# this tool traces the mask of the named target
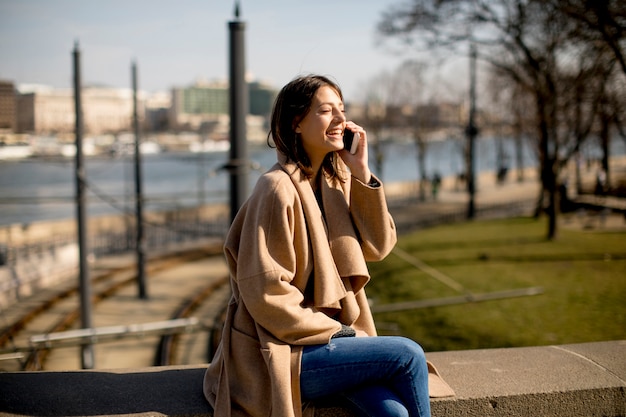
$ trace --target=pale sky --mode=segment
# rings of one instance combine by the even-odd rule
[[[190,85],[197,79],[228,79],[228,21],[233,19],[235,0],[0,0],[0,79],[23,83],[44,84],[59,88],[72,87],[72,52],[75,41],[79,42],[83,84],[98,84],[126,88],[130,87],[130,67],[133,60],[137,62],[139,74],[139,88],[151,92],[168,90],[172,87]],[[256,79],[264,80],[279,88],[297,75],[312,72],[333,76],[343,88],[347,99],[357,96],[365,82],[385,70],[390,70],[412,56],[409,51],[400,57],[382,46],[376,46],[375,28],[383,10],[404,0],[241,0],[241,20],[246,22],[246,69]]]

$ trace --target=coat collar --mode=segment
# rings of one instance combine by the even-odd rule
[[[309,233],[312,251],[314,288],[314,304],[316,308],[341,310],[347,303],[340,302],[347,297],[352,298],[356,292],[362,289],[369,280],[367,266],[350,215],[348,201],[345,197],[349,195],[349,177],[346,182],[335,186],[325,176],[321,182],[321,193],[325,216],[321,211],[310,183],[304,173],[295,163],[288,161],[286,156],[278,152],[278,161],[281,167],[290,177],[301,200]],[[356,317],[346,317],[348,322],[356,320]]]

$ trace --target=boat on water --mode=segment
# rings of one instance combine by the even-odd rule
[[[212,140],[209,140],[201,142],[192,142],[189,146],[189,150],[193,153],[200,153],[223,152],[230,150],[230,142],[227,140],[218,140],[220,141]]]
[[[0,145],[0,160],[15,160],[20,159],[27,158],[33,155],[34,151],[32,147],[26,143],[22,145]]]
[[[61,142],[57,141],[54,137],[38,137],[33,139],[32,144],[33,151],[32,156],[39,157],[55,157],[59,156],[67,158],[75,157],[76,153],[76,147],[75,143]],[[82,144],[82,150],[84,155],[89,156],[93,156],[99,154],[99,150],[92,138],[86,138]]]
[[[110,155],[131,155],[135,153],[134,143],[121,143],[115,143],[110,149]],[[156,154],[161,153],[162,149],[158,143],[150,141],[147,141],[140,143],[139,148],[141,154]]]

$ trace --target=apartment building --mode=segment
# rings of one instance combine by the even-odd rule
[[[171,94],[171,104],[169,116],[169,121],[170,127],[179,130],[190,130],[197,131],[203,126],[210,126],[219,125],[224,123],[228,124],[228,119],[219,116],[229,115],[228,100],[229,93],[227,84],[218,82],[212,83],[197,82],[193,85],[181,88],[173,88]]]
[[[45,86],[24,86],[17,97],[17,131],[23,133],[33,133],[47,135],[62,133],[72,133],[75,129],[75,102],[73,89],[56,89]],[[124,89],[97,87],[83,87],[82,92],[82,104],[84,128],[85,134],[95,135],[132,130],[133,103],[132,90]],[[142,96],[138,101],[138,113],[141,120],[145,114]]]
[[[14,85],[12,82],[0,80],[0,131],[14,132],[16,125],[16,94]]]
[[[186,130],[199,131],[214,139],[227,139],[229,130],[229,88],[227,82],[214,82],[210,83],[198,82],[193,85],[186,87],[172,89],[171,96],[171,105],[169,115],[170,128],[177,130]],[[247,135],[249,140],[256,141],[264,140],[267,132],[267,128],[272,106],[277,93],[274,88],[260,82],[253,82],[248,84],[249,98],[249,114],[247,118]]]

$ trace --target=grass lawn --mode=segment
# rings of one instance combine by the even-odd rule
[[[560,227],[558,238],[552,242],[545,240],[547,227],[545,219],[518,218],[502,220],[479,221],[436,227],[400,237],[398,247],[451,278],[476,294],[538,286],[543,288],[542,295],[375,314],[380,334],[400,334],[416,340],[428,351],[543,345],[626,339],[626,232],[572,230]],[[369,264],[372,279],[368,286],[368,295],[376,305],[413,300],[433,299],[462,295],[392,253],[384,261]]]

